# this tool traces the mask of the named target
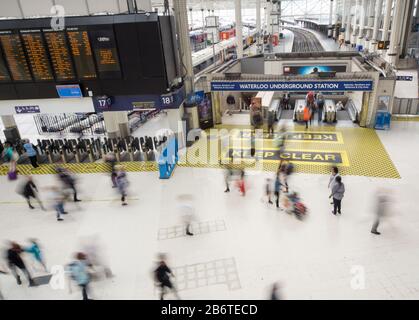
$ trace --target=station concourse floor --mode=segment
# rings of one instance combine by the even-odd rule
[[[159,180],[157,171],[127,173],[130,184],[128,206],[123,208],[107,173],[77,174],[81,202],[78,209],[70,202],[67,207],[69,213],[63,222],[57,222],[53,211],[30,210],[22,198],[16,192],[18,182],[10,182],[4,175],[0,176],[0,246],[3,251],[6,239],[24,243],[29,236],[37,238],[44,249],[47,266],[67,264],[72,260],[72,256],[91,235],[98,235],[106,258],[115,278],[91,283],[91,294],[93,299],[159,299],[151,275],[158,252],[168,253],[168,263],[174,270],[181,299],[267,299],[272,282],[278,281],[281,285],[280,294],[283,299],[419,299],[419,256],[416,251],[419,244],[419,210],[415,201],[419,193],[417,162],[419,154],[419,122],[394,121],[390,131],[374,131],[400,177],[387,178],[348,174],[343,176],[346,189],[341,216],[333,216],[328,197],[328,174],[297,172],[289,178],[290,189],[298,191],[309,210],[309,218],[300,221],[262,201],[265,179],[274,177],[272,171],[247,170],[248,189],[245,198],[233,187],[231,193],[224,193],[224,173],[222,169],[178,166],[169,180]],[[26,281],[19,287],[11,275],[0,275],[0,289],[6,299],[81,299],[81,293],[74,286],[71,294],[68,289],[53,289],[46,285],[28,289]],[[386,188],[393,200],[390,209],[390,216],[378,227],[382,234],[377,236],[370,233],[375,205],[375,195],[378,188]],[[196,219],[191,229],[196,234],[190,238],[184,235],[181,218],[177,209],[177,196],[185,192],[195,196]],[[54,175],[33,175],[43,198],[47,197],[45,187],[55,183]],[[352,289],[351,283],[360,267],[365,271],[365,289]],[[341,128],[355,130],[365,130],[360,128]],[[175,298],[169,293],[168,299]],[[321,130],[314,126],[311,130]]]

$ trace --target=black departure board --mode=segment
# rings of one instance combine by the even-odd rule
[[[0,40],[9,69],[12,77],[14,81],[31,81],[32,78],[21,41],[19,34],[11,33],[2,33],[0,36]]]
[[[57,80],[71,80],[76,78],[71,59],[70,52],[67,46],[66,36],[64,32],[46,31],[44,29],[44,34],[53,67]]]
[[[96,74],[94,61],[87,31],[74,30],[76,31],[67,31],[71,51],[79,79],[93,79],[97,77]]]
[[[95,55],[96,63],[98,70],[100,78],[108,79],[117,78],[121,78],[121,71],[118,56],[114,34],[112,28],[108,29],[96,30],[89,31],[92,47]]]
[[[3,58],[1,50],[0,51],[0,82],[2,82],[7,81],[5,82],[11,81],[11,79],[8,70],[7,70],[5,62]]]
[[[22,38],[27,54],[34,78],[37,81],[43,81],[54,80],[54,79],[46,50],[45,45],[41,32],[21,31]]]

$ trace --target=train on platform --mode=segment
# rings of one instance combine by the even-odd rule
[[[221,41],[213,46],[214,45],[209,45],[205,49],[192,53],[192,59],[194,71],[195,75],[211,66],[215,63],[220,64],[224,63],[236,58],[236,37],[234,36],[228,38],[228,40]],[[256,36],[257,32],[256,29],[248,29],[244,28],[243,35],[243,49],[247,49],[249,46],[253,45],[256,41]],[[229,28],[220,32],[231,32]]]

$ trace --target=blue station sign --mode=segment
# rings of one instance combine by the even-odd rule
[[[15,110],[17,114],[37,113],[40,113],[40,107],[36,105],[32,105],[34,106],[15,106]]]
[[[239,91],[243,92],[250,91],[304,91],[302,92],[311,91],[324,91],[333,92],[340,91],[338,92],[347,91],[373,91],[373,80],[348,81],[342,80],[340,81],[268,81],[264,82],[258,81],[211,81],[211,91]]]

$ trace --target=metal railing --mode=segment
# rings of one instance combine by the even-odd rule
[[[392,113],[394,115],[415,115],[415,116],[419,115],[419,99],[417,98],[399,98],[395,97],[394,99]]]

